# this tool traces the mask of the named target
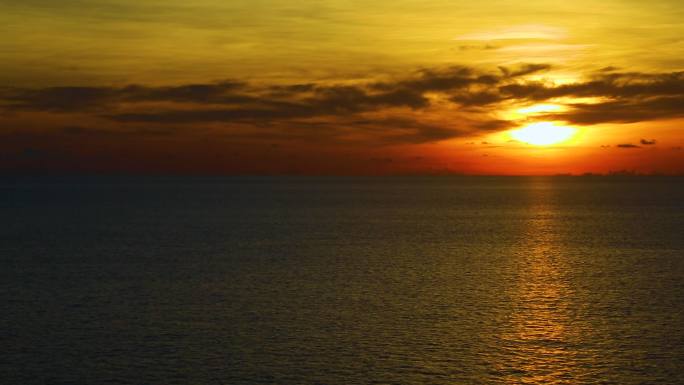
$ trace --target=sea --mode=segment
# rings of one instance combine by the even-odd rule
[[[333,177],[3,177],[0,182],[0,384],[472,384],[684,384],[684,178],[660,176],[512,177],[459,176]]]

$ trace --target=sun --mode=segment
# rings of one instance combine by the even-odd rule
[[[530,124],[517,130],[510,131],[510,135],[516,140],[534,145],[542,146],[556,144],[567,140],[574,136],[577,130],[574,128],[566,126],[558,126],[551,122],[541,122]]]

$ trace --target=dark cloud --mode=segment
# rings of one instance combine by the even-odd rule
[[[599,101],[566,103],[568,110],[534,115],[532,119],[557,120],[580,125],[607,123],[626,123],[650,120],[684,117],[684,72],[660,73],[619,72],[613,67],[590,73],[587,80],[558,85],[548,81],[530,81],[527,76],[550,70],[549,64],[522,64],[489,72],[462,66],[422,69],[406,76],[383,80],[342,84],[319,82],[287,84],[261,84],[230,80],[211,83],[168,86],[129,85],[122,87],[52,87],[40,89],[0,88],[0,108],[9,111],[43,111],[57,113],[83,113],[128,125],[143,124],[170,125],[201,123],[236,123],[260,126],[278,123],[306,124],[305,119],[325,119],[335,126],[355,124],[359,129],[377,129],[384,124],[386,130],[397,129],[402,133],[395,135],[409,142],[441,140],[469,133],[503,130],[514,127],[517,122],[492,118],[502,108],[518,105],[525,105],[562,98],[572,99],[591,97]],[[448,109],[463,126],[457,129],[421,123],[421,112],[434,107]],[[80,135],[96,132],[107,134],[104,130],[86,130],[72,127],[63,134]],[[362,115],[379,116],[372,119],[375,125],[360,123]]]
[[[142,113],[126,113],[105,115],[110,119],[122,122],[188,123],[200,122],[268,121],[283,119],[344,115],[390,107],[406,107],[414,109],[423,108],[429,104],[427,99],[421,94],[407,89],[400,89],[372,94],[362,88],[354,86],[333,86],[331,87],[320,87],[314,90],[313,95],[291,101],[270,100],[265,98],[251,98],[244,103],[230,108],[212,108],[161,110],[156,112]]]
[[[480,131],[498,131],[512,128],[517,125],[513,122],[505,120],[491,119],[486,121],[476,122],[471,123],[471,125]]]
[[[506,67],[499,67],[499,70],[507,77],[520,77],[528,75],[534,73],[544,71],[551,69],[551,65],[547,64],[524,64],[518,68],[510,69]]]
[[[501,103],[534,103],[546,101],[556,98],[583,98],[587,97],[600,98],[599,102],[569,104],[570,109],[566,111],[538,116],[538,119],[561,120],[574,124],[587,125],[613,122],[618,123],[626,123],[650,120],[684,117],[684,71],[661,74],[625,73],[601,73],[586,81],[560,85],[539,81],[501,81],[496,86],[477,90],[461,90],[451,97],[451,101],[465,107],[474,107],[494,109]],[[529,69],[543,68],[540,66]],[[525,73],[525,69],[518,72]]]
[[[241,82],[233,81],[226,81],[212,84],[193,84],[177,86],[163,87],[149,87],[134,85],[117,90],[117,95],[121,99],[127,101],[159,101],[182,102],[206,104],[238,104],[253,102],[254,99],[246,95],[235,93],[246,88],[246,84]]]
[[[132,85],[121,88],[105,87],[55,87],[40,89],[6,89],[0,94],[5,102],[7,108],[19,110],[32,110],[62,112],[77,112],[105,108],[118,103],[131,102],[170,102],[208,104],[242,104],[254,102],[256,98],[236,92],[246,87],[244,83],[229,81],[212,84],[195,84],[167,87],[151,87],[136,85]]]
[[[616,147],[621,148],[625,148],[629,149],[634,148],[640,148],[640,146],[629,143],[624,143],[626,144],[617,144]]]
[[[376,108],[373,107],[400,107],[421,108],[427,107],[429,103],[422,93],[412,89],[403,87],[392,89],[387,89],[380,92],[372,93],[360,86],[324,86],[316,89],[314,96],[304,100],[306,107],[311,111],[313,115],[325,115],[339,113],[357,112]]]
[[[284,119],[311,116],[310,111],[303,106],[293,106],[289,108],[273,109],[257,108],[217,109],[175,110],[161,110],[156,112],[138,113],[125,113],[106,115],[102,116],[109,119],[120,122],[133,122],[156,123],[168,124],[169,123],[177,123],[181,124],[188,123],[217,122],[231,122],[240,121]]]
[[[78,126],[63,126],[54,131],[58,133],[82,137],[87,136],[94,136],[98,137],[107,136],[120,136],[125,135],[142,136],[161,136],[170,135],[177,131],[170,127],[157,128],[141,127],[125,127],[117,129],[105,128],[98,128]]]
[[[261,92],[257,86],[245,92],[248,88],[245,84],[228,82],[213,85],[154,88],[135,86],[126,87],[121,92],[126,100],[139,101],[156,101],[189,102],[230,106],[230,108],[207,108],[175,110],[163,110],[146,113],[126,113],[105,115],[110,119],[123,122],[189,123],[194,122],[220,122],[286,119],[325,116],[337,116],[397,107],[417,110],[429,107],[431,103],[426,94],[435,92],[452,93],[467,89],[472,86],[485,87],[494,87],[506,78],[513,78],[548,69],[549,65],[524,65],[514,69],[502,69],[503,76],[490,74],[465,67],[451,67],[443,69],[423,69],[408,78],[354,85],[325,85],[312,83],[269,86],[266,92]],[[496,120],[483,123],[479,128],[485,130],[509,127],[509,123]],[[477,105],[488,104],[479,99],[487,96],[472,94],[475,98],[467,104]],[[458,94],[451,99],[460,100]]]
[[[348,122],[335,125],[341,128],[348,128],[350,127],[361,128],[363,132],[379,134],[375,137],[377,142],[390,143],[408,143],[417,144],[444,140],[462,136],[466,136],[471,132],[469,127],[450,127],[441,125],[425,123],[409,118],[386,118],[382,119],[356,119]]]
[[[569,123],[592,124],[606,122],[631,122],[643,120],[678,117],[684,115],[684,71],[661,74],[625,73],[601,73],[586,81],[561,85],[540,81],[500,81],[496,86],[474,91],[466,90],[456,93],[450,100],[463,106],[474,106],[485,107],[504,102],[533,103],[564,97],[576,98],[589,97],[603,98],[606,100],[591,104],[573,104],[571,111],[551,116],[549,118],[566,119]],[[544,69],[544,65],[530,65],[515,72],[502,69],[506,76],[523,75]]]
[[[455,130],[445,127],[433,125],[423,125],[425,126],[416,127],[417,129],[404,132],[396,132],[392,129],[392,135],[386,137],[384,142],[393,143],[408,143],[417,144],[445,140],[464,135],[463,132],[459,132]]]
[[[271,96],[278,97],[286,97],[294,95],[298,95],[304,93],[313,91],[316,87],[316,83],[302,83],[304,84],[281,85],[274,85],[269,87],[270,92]]]
[[[637,98],[635,99],[625,98],[593,104],[571,104],[571,111],[543,115],[539,118],[553,120],[562,120],[572,124],[587,125],[606,123],[629,123],[652,120],[683,117],[684,113],[684,94],[680,96],[648,98],[647,99]]]
[[[421,69],[412,77],[390,81],[373,83],[370,88],[387,92],[391,92],[399,90],[409,90],[413,92],[422,94],[428,92],[441,92],[452,91],[466,88],[472,85],[487,85],[491,86],[495,85],[500,81],[500,77],[490,74],[482,73],[471,68],[460,66],[455,66],[444,69]]]
[[[5,89],[1,94],[6,108],[20,110],[63,111],[86,111],[96,107],[100,107],[113,102],[117,99],[117,90],[105,87],[51,87],[47,88],[34,90],[30,89]]]
[[[465,107],[481,106],[485,106],[500,102],[502,101],[502,97],[497,93],[489,91],[483,91],[479,92],[462,92],[458,94],[451,97],[450,100],[461,105]]]
[[[656,140],[654,139],[649,140],[645,139],[642,138],[640,141],[641,144],[644,145],[654,145],[656,144]]]

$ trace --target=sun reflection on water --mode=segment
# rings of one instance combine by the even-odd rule
[[[568,272],[570,267],[564,257],[562,243],[559,237],[558,213],[554,210],[553,199],[553,191],[549,183],[543,179],[531,180],[530,189],[530,211],[526,221],[522,226],[520,249],[512,266],[514,279],[511,296],[511,312],[506,326],[503,330],[500,337],[506,359],[496,369],[501,373],[505,383],[546,384],[564,383],[571,378],[578,378],[576,371],[578,365],[576,344],[578,333],[573,327],[573,308],[571,286]]]

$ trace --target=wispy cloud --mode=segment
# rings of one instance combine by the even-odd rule
[[[471,33],[458,36],[454,40],[475,41],[512,40],[549,40],[565,38],[567,34],[564,29],[556,27],[544,25],[532,25],[521,25]]]

